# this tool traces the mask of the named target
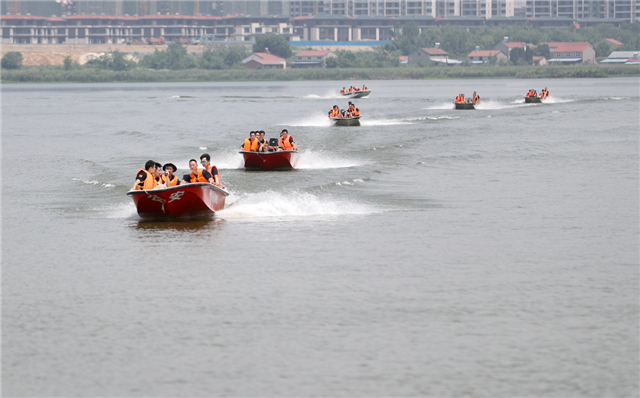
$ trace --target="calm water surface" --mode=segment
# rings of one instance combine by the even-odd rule
[[[640,91],[638,78],[613,79],[408,81],[139,84],[11,85],[2,86],[2,396],[207,396],[635,397],[639,395],[639,263],[638,240]],[[136,172],[147,159],[174,163],[185,173],[190,159],[209,152],[230,192],[226,209],[205,220],[150,222],[140,220],[127,194]],[[300,168],[286,172],[245,172],[237,150],[250,130],[264,129],[273,138],[287,127],[300,146]],[[332,105],[347,106],[336,92],[344,85],[364,83],[373,89],[371,97],[354,101],[364,114],[361,127],[331,127],[325,115]],[[476,111],[454,111],[452,97],[476,90],[483,101]],[[552,97],[544,104],[523,104],[523,93],[547,85]]]

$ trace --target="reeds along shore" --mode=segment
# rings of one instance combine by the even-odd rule
[[[489,78],[569,78],[640,77],[640,65],[575,65],[571,66],[482,66],[460,67],[410,67],[406,66],[390,68],[337,68],[297,69],[277,70],[273,69],[255,70],[240,69],[222,70],[189,69],[183,70],[156,70],[140,68],[124,71],[115,71],[82,67],[82,68],[67,70],[59,66],[25,67],[15,70],[3,69],[1,75],[1,83],[63,83],[67,82],[88,83],[111,82],[158,82],[257,81],[352,80],[399,80]]]

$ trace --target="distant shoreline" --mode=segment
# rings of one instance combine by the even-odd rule
[[[245,69],[211,70],[196,69],[176,70],[157,70],[138,68],[125,71],[116,71],[88,68],[84,67],[68,70],[58,66],[25,67],[15,70],[3,69],[0,83],[99,83],[122,82],[138,83],[149,82],[217,82],[240,81],[338,81],[413,80],[440,79],[499,79],[503,78],[526,79],[636,77],[640,77],[640,65],[586,65],[564,66],[490,66],[449,67],[438,65],[427,67],[405,66],[390,68],[354,68],[332,69],[326,68],[278,70],[274,69],[253,70]]]

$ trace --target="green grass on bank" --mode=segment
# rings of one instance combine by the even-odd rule
[[[119,82],[218,82],[241,81],[294,81],[317,80],[343,80],[360,81],[383,80],[459,79],[508,78],[526,79],[531,78],[573,78],[640,77],[640,65],[591,65],[553,66],[525,66],[417,67],[324,69],[326,68],[277,70],[273,69],[255,70],[241,69],[219,70],[188,69],[184,70],[157,70],[138,68],[126,71],[116,71],[100,69],[84,68],[69,70],[54,66],[36,67],[25,67],[15,70],[2,69],[1,83],[96,83]]]

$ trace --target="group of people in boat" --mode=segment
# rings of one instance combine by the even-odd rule
[[[265,138],[265,131],[262,130],[258,131],[251,131],[249,137],[245,139],[240,148],[241,150],[249,152],[270,152],[286,150],[297,150],[297,146],[292,136],[289,134],[287,129],[283,129],[280,134],[280,137],[277,145],[271,145]]]
[[[546,86],[545,88],[541,90],[539,97],[542,98],[546,98],[549,96],[549,92]],[[537,91],[534,89],[530,89],[525,96],[526,97],[538,97]]]
[[[340,94],[346,94],[355,92],[360,91],[366,91],[368,90],[367,86],[363,84],[362,88],[361,88],[357,86],[351,86],[347,89],[345,86],[340,92]]]
[[[474,90],[472,97],[466,98],[465,99],[465,94],[461,93],[456,96],[454,102],[457,103],[480,103],[480,97]]]
[[[360,116],[360,112],[358,107],[350,101],[349,101],[347,109],[339,109],[338,105],[334,105],[332,109],[328,113],[329,118],[351,118],[355,117]]]
[[[189,164],[190,174],[184,174],[182,181],[175,174],[178,168],[172,163],[167,163],[163,165],[153,160],[148,160],[145,164],[144,169],[140,169],[137,174],[132,190],[147,190],[164,188],[191,183],[204,182],[208,182],[221,188],[226,188],[221,183],[220,174],[217,167],[210,162],[211,159],[209,154],[205,153],[200,156],[200,162],[203,168],[199,170],[197,159],[190,159]]]

